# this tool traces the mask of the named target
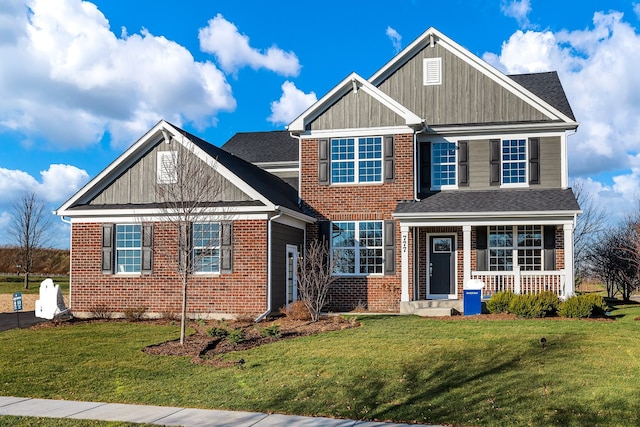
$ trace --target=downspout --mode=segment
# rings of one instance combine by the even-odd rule
[[[69,244],[70,261],[69,268],[69,307],[57,314],[59,315],[64,313],[71,312],[71,304],[72,298],[71,300],[72,284],[72,271],[71,267],[72,253],[73,248],[72,247],[72,230],[70,231]],[[70,220],[66,220],[62,215],[61,217],[61,221],[67,224],[72,228],[72,224]]]
[[[266,311],[257,317],[254,321],[256,323],[260,322],[270,314],[272,310],[271,304],[272,284],[272,221],[281,217],[283,214],[279,206],[276,206],[276,212],[279,212],[274,216],[269,217],[268,221],[267,252],[268,258],[267,263],[267,293],[266,297],[267,301],[267,307]]]
[[[426,133],[427,129],[427,125],[423,121],[423,125],[421,129],[414,132],[413,137],[413,184],[414,200],[418,202],[418,178],[417,180],[419,170],[417,153],[418,149],[418,143],[417,138],[418,134],[422,133]]]

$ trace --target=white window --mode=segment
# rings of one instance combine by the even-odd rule
[[[455,143],[449,142],[434,142],[432,145],[432,188],[436,189],[455,188],[457,184],[456,169],[456,157],[457,147]]]
[[[141,226],[133,224],[118,224],[116,227],[116,268],[117,273],[140,273],[141,269],[141,259],[142,245]]]
[[[341,275],[359,275],[382,274],[384,265],[383,254],[383,221],[362,221],[360,222],[333,222],[331,227],[332,231],[331,244],[334,263],[334,273]]]
[[[502,184],[526,184],[527,170],[527,145],[525,139],[510,139],[508,140],[502,140]]]
[[[423,83],[425,86],[430,85],[440,85],[442,81],[442,75],[441,71],[442,65],[442,61],[440,57],[436,58],[424,58],[423,63]]]
[[[157,183],[162,184],[171,184],[177,182],[177,151],[159,151],[157,154]]]
[[[542,227],[536,225],[528,226],[492,226],[489,230],[489,267],[491,271],[512,271],[515,265],[519,266],[521,270],[542,270]],[[514,250],[517,255],[516,263],[514,265]]]
[[[192,229],[192,258],[195,273],[220,273],[220,223],[194,223]]]
[[[341,138],[331,139],[331,183],[377,183],[382,182],[382,137],[363,137],[359,138]]]

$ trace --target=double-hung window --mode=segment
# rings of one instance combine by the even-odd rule
[[[526,184],[527,174],[527,141],[524,139],[506,139],[502,141],[502,184]]]
[[[519,266],[521,270],[542,270],[542,227],[537,225],[528,225],[524,226],[493,226],[489,228],[489,267],[491,271],[512,271],[515,265]],[[514,261],[514,252],[517,258]]]
[[[194,223],[192,229],[192,256],[194,272],[199,273],[220,273],[220,223]]]
[[[332,232],[331,239],[332,254],[334,265],[334,273],[341,275],[359,275],[382,274],[384,265],[383,256],[383,221],[372,221],[344,222],[333,222],[331,228]]]
[[[141,259],[142,245],[141,226],[134,224],[118,224],[116,227],[116,273],[141,273]]]
[[[456,156],[457,148],[456,143],[445,141],[443,142],[436,142],[432,143],[432,189],[438,189],[453,188],[457,186],[456,167]]]
[[[361,137],[359,138],[339,138],[331,139],[330,154],[331,152],[331,183],[377,183],[382,182],[382,137]]]

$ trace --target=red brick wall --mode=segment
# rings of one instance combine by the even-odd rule
[[[154,266],[152,274],[122,276],[114,274],[101,274],[101,243],[102,225],[97,223],[77,223],[72,225],[72,259],[71,308],[74,313],[91,313],[96,306],[103,305],[115,313],[122,313],[128,309],[145,306],[148,313],[163,314],[180,314],[182,298],[182,284],[176,272],[177,252],[175,224],[156,222],[154,226]],[[255,220],[251,221],[233,221],[233,273],[224,275],[191,276],[188,286],[187,310],[190,316],[209,316],[219,314],[261,313],[266,310],[267,256],[266,240],[267,232],[267,221]]]
[[[395,162],[395,181],[390,183],[367,185],[318,185],[318,139],[303,139],[301,146],[301,171],[300,194],[305,203],[316,212],[316,218],[334,221],[392,220],[392,214],[399,200],[413,200],[413,134],[403,134],[394,136]],[[334,310],[349,310],[360,304],[364,304],[370,311],[399,311],[401,286],[400,245],[400,226],[396,221],[396,274],[392,275],[360,277],[343,277],[334,282],[331,291],[329,309]],[[308,230],[308,237],[317,236],[317,228],[313,227]]]

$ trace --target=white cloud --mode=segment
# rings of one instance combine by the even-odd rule
[[[501,10],[504,15],[510,17],[515,18],[521,26],[525,27],[529,27],[529,22],[528,15],[531,11],[530,0],[502,0],[501,5]]]
[[[155,36],[144,29],[138,34],[127,34],[126,28],[121,30],[122,37],[117,37],[110,29],[108,20],[94,4],[79,0],[13,0],[0,6],[0,57],[12,59],[0,63],[0,131],[11,131],[23,136],[26,144],[45,139],[49,145],[64,148],[87,146],[99,141],[109,131],[115,144],[129,143],[163,117],[179,125],[190,122],[203,127],[214,123],[217,112],[235,110],[235,100],[223,73],[210,62],[197,62],[186,48],[161,36]]]
[[[633,9],[638,18],[640,19],[640,3],[633,3]]]
[[[0,168],[0,193],[3,197],[0,201],[0,245],[11,243],[7,230],[12,220],[11,212],[13,204],[22,194],[33,192],[48,205],[51,211],[58,207],[81,188],[89,179],[87,172],[72,165],[52,164],[48,169],[40,172],[40,181],[24,171]],[[69,247],[69,230],[67,225],[63,223],[57,218],[53,218],[51,234],[53,239],[51,244],[56,247]]]
[[[605,13],[597,12],[593,18],[593,28],[575,31],[564,30],[559,32],[518,31],[503,43],[500,55],[484,54],[485,59],[509,73],[518,73],[557,70],[577,119],[581,123],[577,133],[569,138],[570,175],[575,176],[587,176],[628,169],[636,162],[635,155],[640,152],[640,76],[637,69],[640,54],[640,36],[630,24],[624,21],[621,13],[615,12]]]
[[[285,76],[297,76],[300,71],[300,65],[297,56],[292,52],[286,52],[275,46],[271,46],[263,52],[250,46],[248,36],[240,33],[235,25],[226,19],[219,13],[215,18],[208,21],[208,26],[199,30],[200,47],[202,51],[213,54],[224,71],[228,73],[235,73],[244,66],[249,66],[254,69],[264,68]]]
[[[271,108],[272,114],[267,120],[275,124],[288,124],[296,118],[310,106],[317,101],[316,93],[312,92],[307,94],[297,88],[293,82],[285,81],[282,86],[283,93],[280,99],[271,103]]]
[[[388,26],[386,30],[386,35],[388,36],[391,41],[394,48],[395,53],[396,53],[400,52],[401,48],[401,41],[402,37],[401,36],[396,30],[389,26]]]

